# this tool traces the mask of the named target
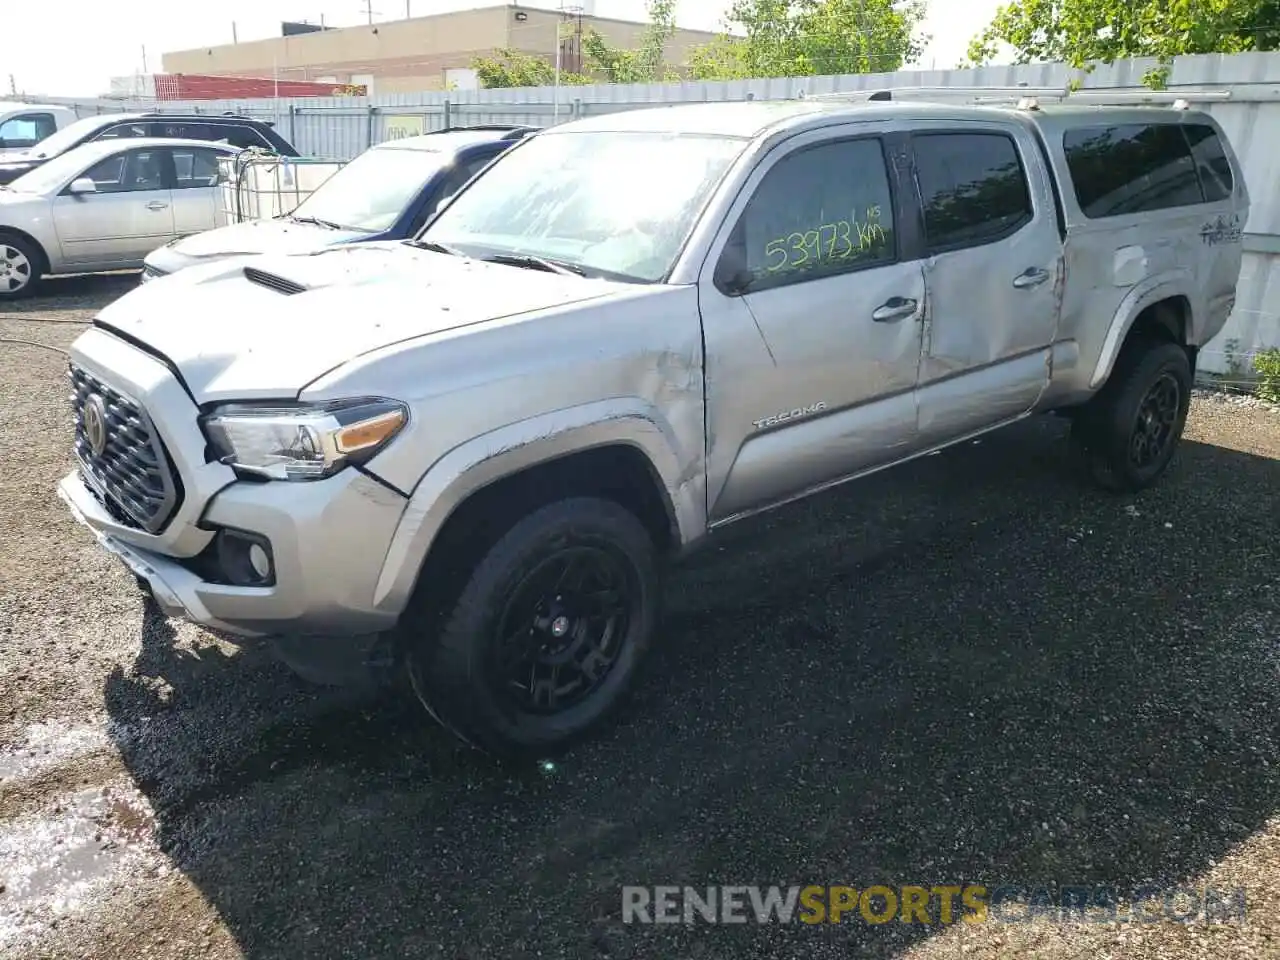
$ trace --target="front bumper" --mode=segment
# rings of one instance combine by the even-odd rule
[[[107,509],[75,469],[61,480],[57,491],[76,519],[148,586],[163,612],[236,637],[292,637],[288,662],[302,673],[297,658],[332,659],[333,649],[356,653],[367,647],[368,638],[394,627],[397,612],[375,606],[376,583],[407,502],[403,496],[352,468],[322,481],[303,483],[242,481],[225,465],[205,462],[205,442],[197,424],[198,408],[162,363],[101,330],[90,330],[72,348],[73,362],[114,388],[126,392],[144,408],[182,482],[183,496],[167,523],[154,534],[132,525]],[[274,575],[265,586],[242,586],[220,563],[217,537],[225,531],[250,533],[268,544]]]
[[[342,475],[295,490],[300,484],[233,483],[216,494],[205,506],[201,523],[211,540],[219,529],[246,531],[266,539],[271,548],[275,582],[269,586],[239,586],[205,577],[199,562],[209,551],[187,558],[164,553],[158,537],[154,550],[137,545],[138,533],[123,527],[109,514],[81,478],[78,468],[63,478],[57,492],[76,520],[88,528],[99,542],[147,584],[165,613],[235,636],[357,636],[384,631],[394,626],[396,614],[374,608],[374,588],[406,500],[361,474]]]

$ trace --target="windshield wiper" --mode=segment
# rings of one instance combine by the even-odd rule
[[[300,217],[291,215],[290,219],[298,223],[312,224],[335,230],[346,230],[347,228],[334,222],[306,216]]]
[[[483,258],[485,262],[504,264],[529,269],[534,269],[564,275],[570,275],[583,277],[587,275],[585,270],[575,265],[564,262],[531,255],[513,254],[499,254]]]
[[[457,249],[435,241],[424,241],[413,239],[404,241],[407,245],[432,252],[442,253],[447,255],[465,257],[463,253]]]

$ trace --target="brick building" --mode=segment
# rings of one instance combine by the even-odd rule
[[[563,23],[561,45],[562,67],[575,71],[583,68],[580,36],[593,29],[614,46],[633,49],[642,35],[646,24],[511,4],[273,38],[163,54],[164,72],[211,76],[268,77],[338,84],[363,84],[374,94],[473,87],[476,81],[470,66],[475,57],[492,55],[497,48],[509,48],[554,62],[557,25]],[[713,33],[680,29],[667,45],[668,64],[677,70],[687,63],[691,49],[713,39]]]

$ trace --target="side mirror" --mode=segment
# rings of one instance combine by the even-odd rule
[[[737,296],[747,293],[755,278],[745,263],[745,253],[741,248],[731,244],[725,248],[714,272],[713,281],[717,289],[728,296]]]
[[[84,177],[76,180],[71,183],[68,189],[70,195],[77,196],[96,193],[96,183],[90,178]]]

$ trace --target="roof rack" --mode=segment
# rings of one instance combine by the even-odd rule
[[[1141,104],[1170,106],[1174,109],[1188,109],[1191,103],[1229,100],[1232,92],[1228,89],[1189,88],[1170,90],[1102,90],[1092,89],[1072,91],[1069,87],[1049,87],[1035,88],[1024,85],[995,87],[965,86],[937,87],[911,86],[807,95],[805,99],[879,102],[884,101],[919,100],[940,102],[955,101],[973,104],[1005,105],[1014,104],[1018,109],[1037,110],[1042,100],[1103,105]]]
[[[526,125],[516,124],[477,124],[473,125],[453,125],[436,132],[481,131],[506,132],[507,136],[501,139],[514,139],[518,135],[523,135],[530,132],[536,132],[538,128]]]

